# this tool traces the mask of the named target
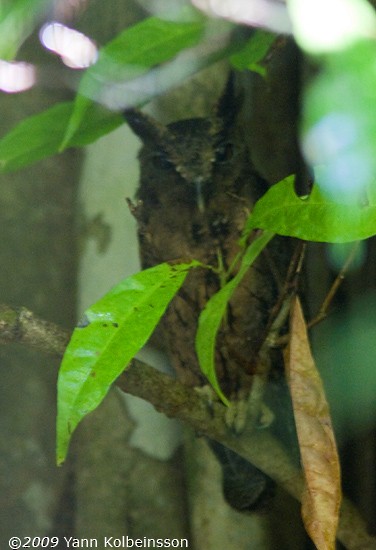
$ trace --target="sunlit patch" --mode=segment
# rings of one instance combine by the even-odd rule
[[[294,35],[301,46],[308,51],[315,53],[327,52],[342,49],[360,38],[376,38],[376,19],[373,8],[366,0],[288,0],[288,6],[294,29]]]
[[[83,34],[75,30],[71,29],[60,23],[54,22],[50,22],[43,26],[40,32],[40,39],[43,45],[47,48],[60,56],[64,64],[71,68],[78,69],[86,68],[93,64],[97,60],[98,54],[97,48],[92,40]]]
[[[33,65],[23,62],[11,62],[0,60],[0,90],[4,92],[13,93],[21,92],[31,88],[35,84],[36,78],[35,69]]]
[[[233,0],[229,1],[219,0],[192,0],[193,5],[202,10],[211,16],[220,17],[243,24],[257,27],[261,26],[277,32],[287,33],[291,32],[291,24],[287,10],[284,2],[271,2],[268,0]]]
[[[318,183],[324,192],[332,198],[346,202],[354,200],[362,200],[362,196],[373,177],[373,164],[372,157],[362,141],[362,132],[356,117],[343,113],[330,113],[311,128],[304,137],[303,144],[304,152],[309,164],[314,166],[321,165],[316,175]]]

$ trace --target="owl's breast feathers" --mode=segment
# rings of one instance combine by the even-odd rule
[[[247,170],[247,177],[243,174],[243,182],[238,184],[239,195],[226,189],[230,186],[221,185],[222,191],[217,188],[207,197],[205,209],[202,213],[193,200],[186,197],[187,189],[180,181],[166,186],[166,181],[153,187],[153,201],[142,198],[139,216],[139,232],[142,263],[144,268],[166,261],[194,259],[217,268],[219,260],[225,269],[229,268],[240,249],[237,243],[254,201],[252,195],[252,172]],[[265,277],[270,279],[265,263],[260,259],[249,271],[233,296],[224,322],[217,340],[216,365],[218,377],[225,392],[230,396],[236,394],[239,388],[250,383],[257,352],[275,295],[275,282],[265,283]],[[211,270],[199,268],[189,274],[183,287],[169,307],[163,320],[163,330],[172,363],[182,381],[190,385],[201,385],[206,383],[198,365],[194,343],[199,315],[208,300],[220,287],[219,277]],[[140,190],[139,196],[143,197],[149,188],[150,183]],[[255,185],[257,190],[263,183],[256,180]]]
[[[141,259],[144,268],[166,261],[196,259],[207,265],[218,267],[219,261],[225,270],[229,268],[239,251],[238,241],[246,220],[258,198],[267,190],[267,184],[256,173],[251,161],[242,127],[238,122],[238,105],[235,100],[233,82],[230,78],[212,117],[182,120],[165,126],[138,110],[129,110],[124,113],[129,124],[144,143],[139,155],[141,171],[140,184],[137,194],[140,205],[137,211]],[[261,256],[251,268],[234,294],[217,339],[216,360],[217,375],[223,389],[230,397],[250,382],[260,342],[276,293],[276,285],[265,260]],[[196,358],[194,341],[199,315],[208,300],[220,287],[220,280],[213,270],[198,268],[189,273],[185,284],[168,309],[163,320],[163,325],[168,352],[179,376],[186,384],[199,385],[205,383]]]

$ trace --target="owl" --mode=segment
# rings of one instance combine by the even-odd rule
[[[268,185],[257,173],[252,163],[239,117],[240,104],[234,91],[234,78],[230,76],[224,90],[211,115],[205,118],[192,118],[171,123],[165,126],[139,110],[129,109],[123,112],[128,124],[144,144],[139,154],[140,168],[140,183],[132,210],[137,220],[142,267],[147,268],[162,262],[195,260],[225,271],[230,269],[240,249],[238,241],[245,223],[255,203],[267,191]],[[222,389],[231,401],[250,391],[258,353],[270,314],[277,295],[277,284],[266,258],[259,258],[246,275],[230,302],[225,320],[218,335],[215,360],[217,376]],[[219,271],[201,268],[190,271],[183,286],[168,308],[161,322],[164,343],[172,364],[181,382],[192,387],[203,386],[208,383],[200,369],[195,351],[195,337],[200,313],[211,296],[221,288]],[[250,510],[256,507],[266,493],[270,493],[272,482],[258,470],[227,449],[216,443],[211,443],[213,450],[223,465],[225,498],[237,510]],[[284,257],[279,249],[275,255]]]

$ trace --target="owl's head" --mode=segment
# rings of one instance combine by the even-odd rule
[[[224,182],[227,174],[236,177],[236,166],[239,162],[239,157],[245,149],[244,140],[239,139],[236,121],[240,102],[235,99],[233,76],[229,77],[224,91],[217,104],[212,115],[205,118],[193,118],[174,122],[165,126],[153,118],[136,109],[129,109],[124,112],[124,116],[131,128],[144,144],[140,154],[141,169],[148,170],[147,178],[151,178],[153,169],[159,181],[173,180],[187,187],[199,210],[204,211],[208,196],[214,192],[213,180],[217,180],[215,172],[221,172],[221,177]]]

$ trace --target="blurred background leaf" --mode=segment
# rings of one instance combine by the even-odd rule
[[[62,102],[43,112],[25,119],[20,123],[0,141],[0,164],[2,172],[9,172],[17,170],[57,153],[59,150],[73,111],[73,102]],[[72,146],[82,146],[91,143],[103,135],[113,130],[125,122],[121,115],[107,110],[98,104],[90,103],[85,113],[79,129],[72,139]]]
[[[376,43],[369,39],[356,42],[342,51],[332,53],[325,58],[319,74],[307,88],[304,101],[303,132],[303,148],[308,161],[312,166],[320,165],[320,185],[322,192],[332,200],[365,205],[374,194],[376,167],[376,111],[375,107],[376,91]]]
[[[0,0],[0,59],[11,60],[14,58],[19,48],[33,30],[39,19],[43,17],[51,4],[51,0]]]
[[[265,77],[266,73],[266,70],[262,62],[276,39],[276,34],[262,30],[256,30],[247,42],[241,49],[230,57],[230,61],[233,67],[238,70],[243,70],[247,69],[258,73]]]

